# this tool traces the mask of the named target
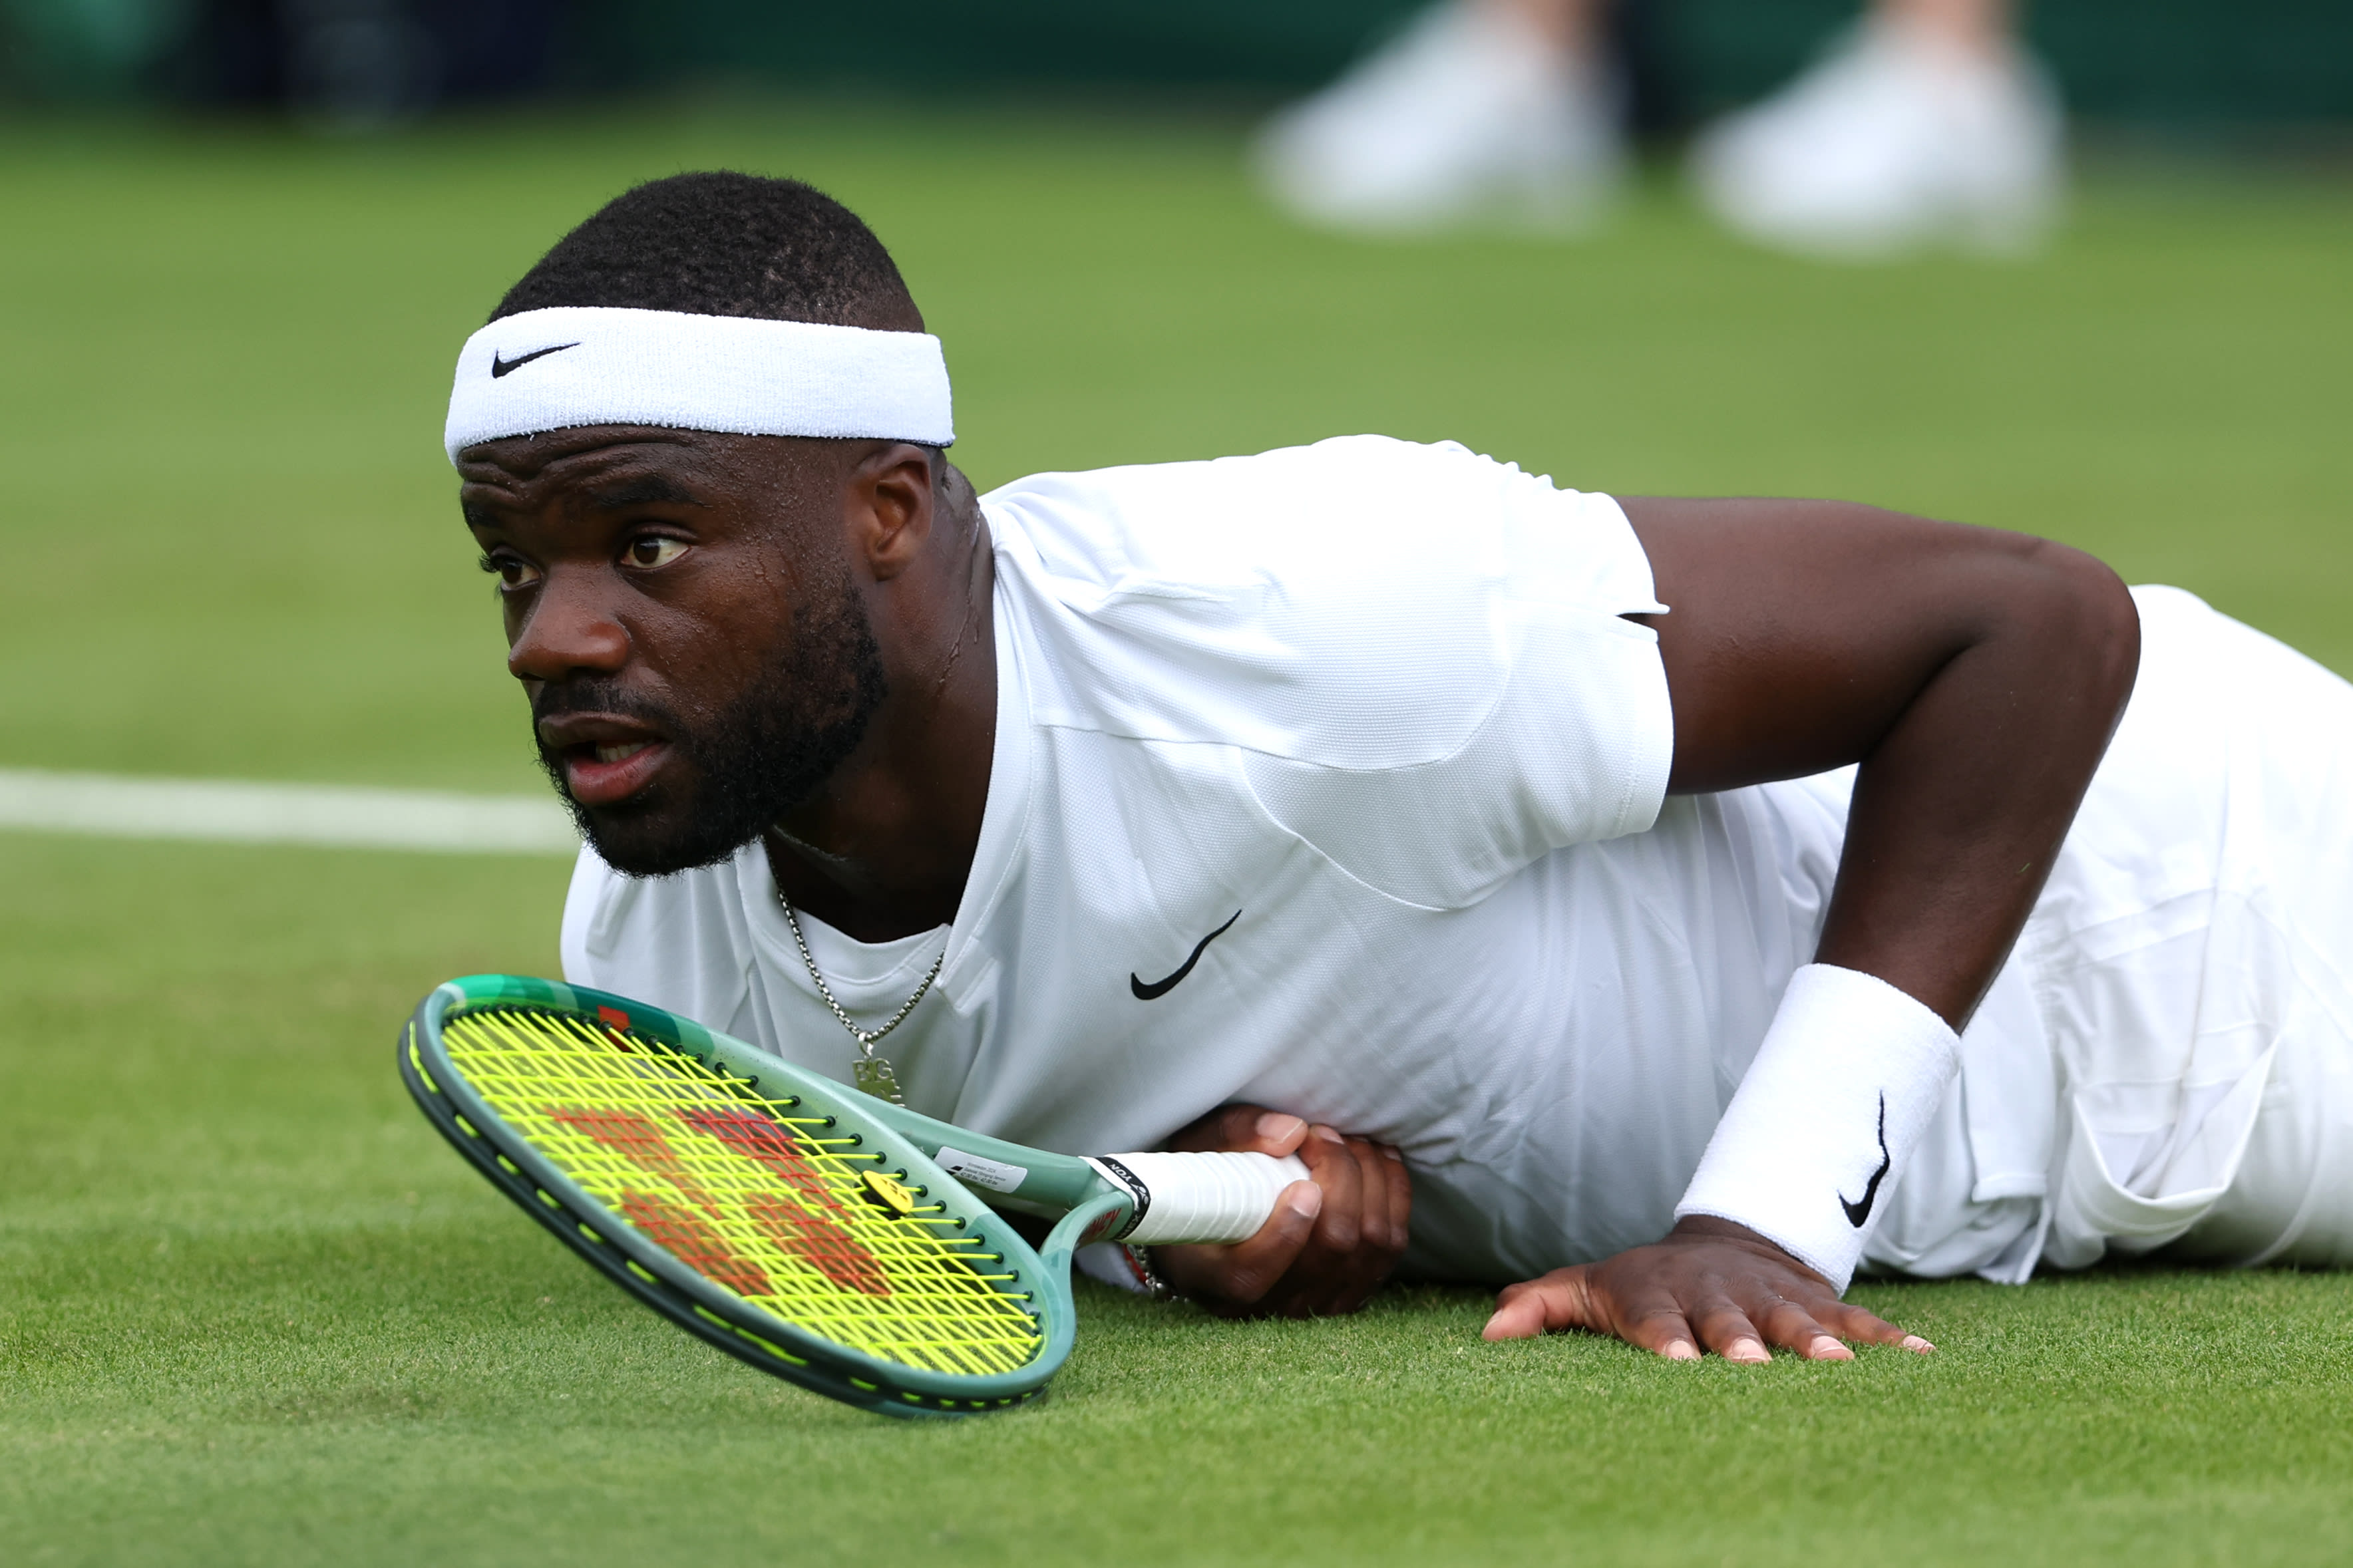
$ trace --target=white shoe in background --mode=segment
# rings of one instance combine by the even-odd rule
[[[1415,230],[1487,221],[1569,231],[1590,224],[1615,191],[1623,162],[1612,99],[1589,70],[1507,16],[1456,2],[1426,13],[1398,38],[1327,89],[1281,113],[1260,135],[1254,159],[1261,179],[1281,206],[1308,222],[1364,230]]]
[[[2063,184],[2063,122],[2056,93],[2041,69],[2021,53],[1989,57],[1963,53],[1887,25],[1866,25],[1826,59],[1773,99],[1720,122],[1703,135],[1694,150],[1693,169],[1703,201],[1730,227],[1760,243],[1810,254],[1869,259],[1943,243],[2006,255],[2031,250],[2055,218]]]

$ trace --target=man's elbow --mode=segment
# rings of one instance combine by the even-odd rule
[[[2140,657],[2140,625],[2137,604],[2121,578],[2103,562],[2082,551],[2047,541],[2037,541],[2023,561],[2034,582],[2027,595],[2031,633],[2047,652],[2050,678],[2107,730],[2119,719],[2133,691]]]

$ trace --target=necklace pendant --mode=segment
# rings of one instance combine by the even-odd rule
[[[856,1088],[863,1093],[903,1107],[905,1103],[892,1064],[885,1058],[871,1054],[861,1057],[853,1063],[853,1076]]]

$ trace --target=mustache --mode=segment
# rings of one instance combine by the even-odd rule
[[[663,704],[627,689],[615,680],[604,678],[587,678],[543,686],[530,704],[534,731],[542,721],[581,714],[605,715],[638,721],[676,738],[682,732],[678,715]]]

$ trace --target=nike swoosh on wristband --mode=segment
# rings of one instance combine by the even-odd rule
[[[1210,942],[1229,930],[1238,921],[1242,911],[1239,910],[1226,922],[1202,938],[1181,966],[1164,979],[1151,983],[1143,982],[1138,974],[1131,973],[1131,989],[1137,999],[1146,1001],[1156,999],[1172,989],[1190,973]]]
[[[526,353],[512,360],[503,359],[494,349],[491,374],[494,379],[503,377],[517,369],[537,359],[580,345],[575,342],[552,346]]]
[[[1883,1159],[1878,1168],[1870,1177],[1864,1194],[1859,1202],[1847,1200],[1841,1193],[1839,1200],[1852,1226],[1861,1229],[1869,1218],[1883,1180],[1892,1167],[1892,1158],[1884,1142],[1885,1097],[1883,1091],[1879,1100],[1878,1141]]]

